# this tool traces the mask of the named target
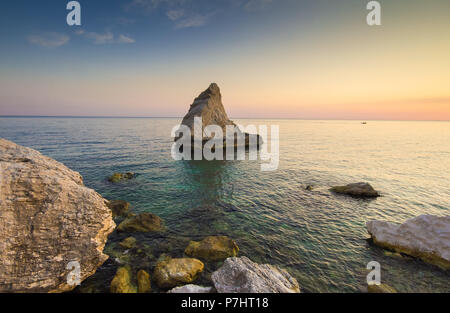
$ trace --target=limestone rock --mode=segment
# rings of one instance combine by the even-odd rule
[[[182,286],[179,287],[176,287],[168,291],[167,293],[211,293],[213,292],[213,288],[211,287],[204,287],[196,285],[190,284]]]
[[[93,190],[84,186],[81,175],[58,162],[31,149],[0,138],[0,239],[0,292],[59,292],[68,291],[76,287],[67,284],[67,275],[73,271],[75,263],[69,262],[80,262],[81,281],[94,274],[96,270],[108,257],[103,251],[108,236],[115,228],[110,209],[106,206],[106,200]]]
[[[377,285],[375,284],[371,284],[373,285],[368,285],[368,292],[371,293],[397,293],[397,291],[392,287],[388,285],[384,284]]]
[[[358,182],[360,183],[355,183],[349,184],[345,186],[335,186],[330,189],[331,191],[356,197],[368,197],[366,198],[375,197],[379,197],[380,195],[370,184],[362,182]]]
[[[116,274],[111,283],[110,288],[111,293],[135,293],[137,292],[136,287],[132,285],[131,280],[131,271],[128,265],[123,267],[121,267],[117,270]]]
[[[150,292],[151,288],[150,275],[144,270],[139,270],[137,274],[138,288],[138,292],[141,293],[146,293]]]
[[[137,174],[130,172],[126,172],[128,173],[115,173],[108,178],[108,182],[109,181],[113,183],[116,183],[121,181],[133,179],[136,175]]]
[[[136,245],[136,239],[133,237],[127,237],[127,238],[120,242],[119,244],[122,248],[126,249],[130,249],[135,247]]]
[[[162,261],[158,262],[155,268],[154,273],[154,277],[157,284],[160,288],[166,289],[193,282],[197,277],[198,274],[204,270],[204,264],[200,261],[193,258],[164,258]]]
[[[121,200],[112,200],[107,203],[112,212],[113,218],[120,216],[124,217],[127,216],[129,209],[129,203],[125,201]]]
[[[230,238],[226,236],[210,236],[205,238],[201,242],[191,241],[188,246],[185,250],[185,254],[189,256],[210,261],[214,261],[223,260],[229,257],[233,257],[237,255],[239,249],[235,242]]]
[[[150,213],[142,213],[137,215],[126,218],[117,228],[118,231],[129,232],[153,232],[162,231],[164,227],[163,226],[163,222],[161,218],[154,214]]]
[[[188,113],[184,117],[181,124],[189,127],[191,131],[191,136],[194,136],[195,132],[195,117],[202,117],[202,124],[200,129],[202,132],[204,141],[212,138],[207,136],[206,136],[204,132],[205,127],[211,125],[216,125],[222,128],[224,139],[223,145],[225,146],[226,133],[226,126],[235,126],[236,138],[242,138],[242,140],[247,148],[250,142],[250,138],[256,137],[254,139],[258,146],[259,147],[263,142],[261,135],[244,133],[238,128],[236,124],[229,119],[222,103],[222,96],[220,92],[220,89],[216,83],[212,83],[209,87],[198,96],[190,106]],[[241,142],[237,139],[233,142],[235,147]],[[176,141],[179,138],[175,138]]]
[[[404,223],[400,225],[382,221],[369,221],[366,225],[368,231],[372,238],[374,243],[382,247],[422,259],[424,261],[438,266],[444,269],[450,269],[450,216],[441,217],[430,215],[422,215],[408,220]]]
[[[246,257],[233,257],[225,260],[223,266],[213,273],[211,277],[217,292],[222,293],[300,293],[299,283],[286,271],[278,267],[267,264],[258,264],[253,262]]]

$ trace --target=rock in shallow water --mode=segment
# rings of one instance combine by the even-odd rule
[[[374,284],[372,285],[368,285],[368,292],[371,293],[397,293],[397,292],[394,288],[390,286],[385,284],[382,284],[378,285]]]
[[[131,280],[131,270],[129,266],[123,266],[125,267],[120,267],[117,271],[111,283],[110,288],[111,293],[136,293],[137,291],[136,287],[132,285]]]
[[[335,186],[330,189],[332,191],[337,193],[344,194],[356,197],[364,197],[368,198],[379,197],[380,195],[370,184],[362,182],[358,183],[354,183],[343,186]]]
[[[129,232],[155,232],[162,231],[164,227],[163,226],[163,222],[161,218],[154,214],[150,213],[142,213],[137,215],[126,218],[117,228],[118,231]]]
[[[108,202],[108,207],[110,208],[112,212],[113,218],[121,216],[123,217],[127,216],[129,209],[129,203],[125,201],[121,200],[112,200]]]
[[[258,264],[250,260],[246,257],[239,258],[233,257],[225,260],[223,266],[213,273],[211,277],[217,292],[222,293],[300,293],[300,288],[298,282],[286,271],[278,267],[267,264]]]
[[[144,270],[139,270],[137,274],[138,288],[138,292],[141,293],[146,293],[150,292],[151,288],[150,275]]]
[[[77,286],[67,284],[67,275],[75,268],[68,262],[79,262],[81,271],[81,281],[94,274],[96,270],[109,257],[102,252],[108,236],[115,228],[110,209],[106,205],[106,200],[93,190],[84,186],[81,175],[58,162],[32,149],[20,146],[0,138],[0,239],[0,292],[59,292],[68,291]]]
[[[190,284],[182,286],[179,287],[176,287],[168,291],[167,293],[211,293],[213,292],[213,288],[211,287],[204,287],[196,285]]]
[[[209,261],[214,261],[223,260],[229,257],[233,257],[237,255],[239,249],[235,242],[230,238],[226,236],[211,236],[204,238],[201,242],[191,241],[188,246],[185,250],[185,254],[189,256],[195,257]]]
[[[166,289],[193,282],[197,277],[198,274],[203,271],[204,265],[201,261],[193,258],[166,258],[156,264],[154,272],[154,277],[158,286],[161,288]]]
[[[133,179],[135,176],[136,178],[136,174],[131,172],[127,172],[129,173],[115,173],[108,178],[108,181],[115,183],[122,181]]]
[[[369,221],[366,225],[368,231],[372,238],[374,243],[382,247],[422,259],[424,261],[438,266],[444,269],[450,269],[450,216],[441,217],[430,215],[423,215],[410,219],[400,225],[381,221]]]

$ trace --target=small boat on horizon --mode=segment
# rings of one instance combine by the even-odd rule
[[[367,124],[367,122],[361,122],[361,124]]]

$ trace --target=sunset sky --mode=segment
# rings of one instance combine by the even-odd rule
[[[382,26],[367,26],[366,20],[368,0],[220,0],[82,0],[82,26],[69,27],[66,23],[66,0],[38,1],[11,0],[1,2],[0,13],[0,115],[131,116],[179,117],[186,113],[192,100],[213,81],[221,87],[225,107],[231,118],[257,118],[450,120],[450,0],[380,0],[382,8]]]

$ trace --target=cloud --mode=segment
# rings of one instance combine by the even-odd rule
[[[183,28],[198,27],[205,25],[213,14],[214,13],[211,13],[206,15],[196,14],[191,15],[183,19],[176,23],[175,28],[179,29]]]
[[[78,35],[83,36],[95,44],[99,45],[108,44],[129,44],[137,42],[132,37],[125,35],[121,34],[117,36],[112,33],[113,32],[108,31],[104,33],[90,32],[86,32],[82,30],[78,31],[77,32]]]
[[[180,9],[176,10],[169,10],[166,14],[169,19],[173,21],[175,21],[179,19],[180,18],[185,15],[185,14],[184,10]]]
[[[45,33],[37,35],[32,35],[28,37],[28,41],[32,44],[47,48],[53,48],[62,46],[68,43],[70,39],[70,37],[64,34],[57,33],[53,32],[48,32],[50,33]]]

